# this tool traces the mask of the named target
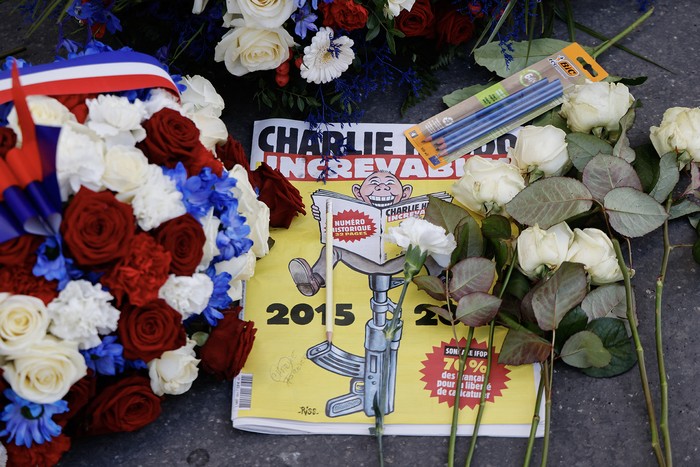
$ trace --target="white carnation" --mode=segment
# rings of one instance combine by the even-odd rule
[[[96,133],[85,126],[75,122],[69,121],[64,124],[59,137],[57,148],[57,176],[63,201],[67,201],[71,194],[77,193],[82,185],[96,192],[103,189],[102,177],[105,169],[104,153],[105,149],[103,141]]]
[[[107,146],[118,145],[132,146],[146,138],[146,131],[140,124],[146,117],[146,110],[143,101],[136,100],[132,103],[125,97],[113,95],[100,95],[95,99],[89,99],[85,101],[89,111],[86,125],[104,138]]]
[[[127,203],[132,200],[134,192],[140,187],[144,185],[147,179],[149,165],[148,160],[141,150],[132,146],[125,146],[117,145],[109,148],[106,152],[104,158],[105,166],[102,181],[105,187],[112,191],[116,192],[116,198],[121,201]]]
[[[164,174],[159,166],[149,163],[146,182],[134,192],[132,207],[139,226],[145,231],[149,231],[159,226],[163,223],[186,213],[186,209],[182,201],[182,194],[178,191],[175,183],[171,178]]]
[[[98,284],[93,284],[84,280],[75,280],[69,282],[54,300],[47,307],[51,322],[49,329],[52,334],[62,339],[77,342],[80,349],[88,349],[99,345],[101,341],[99,336],[109,334],[117,329],[120,312],[110,304],[114,297]]]
[[[214,285],[208,275],[200,273],[196,273],[191,276],[176,276],[171,274],[167,280],[160,288],[158,294],[159,298],[163,299],[174,309],[183,315],[183,320],[192,315],[201,313],[207,306],[213,292]]]
[[[254,242],[252,250],[256,257],[260,258],[266,255],[269,251],[268,241],[269,235],[269,229],[270,211],[268,206],[257,198],[257,194],[250,183],[247,172],[241,165],[236,165],[231,170],[229,176],[236,179],[236,185],[233,189],[235,195],[238,200],[238,211],[242,216],[246,218],[246,224],[250,226],[251,230],[249,237]]]
[[[165,108],[173,109],[182,114],[182,107],[177,98],[173,93],[167,90],[159,88],[157,88],[150,91],[148,100],[144,102],[145,115],[144,119],[147,120],[151,118],[157,112]]]

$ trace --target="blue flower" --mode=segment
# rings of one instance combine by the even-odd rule
[[[135,359],[137,360],[125,360],[126,366],[126,368],[131,369],[140,370],[144,369],[148,369],[147,365],[144,361],[140,359]]]
[[[318,31],[318,27],[314,23],[318,17],[316,14],[312,13],[309,5],[305,4],[298,9],[291,17],[295,24],[295,34],[304,40],[308,31]]]
[[[230,286],[230,282],[232,278],[228,272],[216,273],[215,267],[211,266],[205,271],[212,281],[213,285],[213,291],[208,304],[211,307],[219,309],[227,309],[233,302],[228,293]]]
[[[6,389],[2,394],[11,401],[4,409],[0,417],[6,424],[5,428],[0,432],[0,436],[7,437],[9,442],[13,441],[16,445],[30,448],[33,443],[42,444],[61,434],[61,427],[50,418],[55,414],[67,412],[69,410],[67,401],[62,400],[49,404],[39,404],[28,401],[20,397],[12,389]]]
[[[32,271],[35,276],[39,277],[43,277],[50,281],[53,280],[58,280],[58,291],[62,290],[70,280],[77,279],[83,276],[82,272],[74,266],[72,258],[67,258],[63,256],[61,236],[58,235],[46,238],[37,251],[37,261]]]
[[[117,342],[117,336],[110,335],[104,337],[102,341],[98,346],[85,350],[80,350],[86,362],[87,367],[99,374],[108,375],[113,375],[123,372],[126,364],[123,355],[123,346]]]

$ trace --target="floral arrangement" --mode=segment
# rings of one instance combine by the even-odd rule
[[[13,151],[28,153],[40,137],[39,128],[53,127],[56,138],[38,145],[55,149],[55,174],[43,174],[59,188],[61,227],[43,236],[29,233],[13,219],[14,205],[7,194],[18,186],[4,186],[1,210],[3,241],[0,245],[0,438],[7,465],[54,465],[70,447],[70,437],[136,430],[158,418],[164,396],[186,394],[201,371],[229,381],[240,371],[254,342],[255,324],[239,319],[242,282],[254,273],[255,261],[268,253],[270,217],[284,225],[303,207],[280,175],[266,166],[251,172],[240,144],[229,135],[220,117],[225,102],[208,80],[198,75],[175,78],[180,93],[160,88],[139,89],[139,82],[128,83],[125,91],[83,94],[33,95],[3,105],[4,126],[0,127],[0,152],[3,162],[3,184],[24,166],[11,165]],[[8,233],[6,225],[16,225],[19,234]],[[16,82],[13,93],[22,91]]]
[[[477,156],[465,159],[464,174],[451,190],[459,205],[431,198],[423,220],[409,219],[389,232],[394,242],[406,250],[404,278],[447,306],[430,309],[452,323],[455,340],[459,323],[467,325],[469,343],[475,327],[490,326],[486,378],[488,382],[494,350],[493,337],[496,324],[509,329],[498,356],[498,362],[513,365],[541,363],[540,389],[534,409],[532,429],[525,456],[525,465],[530,465],[542,397],[545,402],[544,439],[542,465],[547,463],[555,361],[559,360],[593,377],[612,377],[638,366],[649,422],[652,449],[659,466],[672,465],[668,404],[669,397],[661,334],[664,280],[672,248],[691,248],[697,262],[700,240],[693,245],[671,245],[667,225],[687,219],[696,227],[699,219],[700,108],[670,108],[659,125],[649,128],[650,143],[632,149],[625,134],[632,127],[637,101],[623,83],[601,82],[575,86],[565,93],[563,104],[520,130],[515,146],[509,149],[507,159],[494,160]],[[663,231],[663,255],[656,289],[655,338],[660,385],[657,399],[649,387],[644,347],[637,330],[638,321],[632,287],[634,266],[622,247],[632,238],[644,236],[662,227]],[[465,465],[472,463],[487,390],[485,382]],[[419,274],[428,253],[447,266],[445,273],[437,276]],[[447,465],[454,465],[456,430],[459,417],[459,394],[457,390]],[[383,413],[376,414],[380,466],[383,465]],[[395,330],[394,321],[401,318],[401,298],[385,334],[389,342]],[[461,381],[469,352],[462,352],[457,380]],[[659,421],[654,406],[655,400],[661,407]],[[386,397],[385,387],[378,397]]]
[[[430,94],[436,87],[435,70],[448,65],[456,56],[469,54],[483,44],[496,44],[493,58],[500,58],[506,68],[514,59],[527,57],[529,52],[513,50],[514,41],[552,36],[552,21],[558,18],[574,25],[568,2],[549,0],[534,2],[519,0],[375,0],[276,0],[262,3],[248,0],[205,0],[145,1],[79,0],[45,1],[36,2],[22,1],[21,6],[37,28],[45,18],[58,14],[62,25],[69,19],[87,27],[89,39],[110,37],[137,50],[153,55],[172,66],[188,65],[184,69],[208,69],[228,83],[232,77],[221,77],[226,72],[259,90],[254,95],[259,104],[277,112],[284,110],[293,116],[301,115],[313,125],[322,125],[328,122],[355,122],[362,118],[364,104],[373,94],[392,88],[406,89],[406,107]],[[58,46],[70,50],[76,47],[75,40],[62,37]],[[642,11],[647,10],[652,2],[639,0],[635,4]],[[225,70],[212,66],[215,62],[224,65]],[[567,11],[565,18],[558,15],[560,11]]]

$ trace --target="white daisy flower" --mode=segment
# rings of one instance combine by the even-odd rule
[[[352,49],[354,42],[349,38],[345,36],[335,38],[331,28],[325,27],[321,27],[312,39],[311,44],[304,49],[303,64],[301,68],[301,76],[309,82],[319,84],[329,82],[337,78],[347,69],[354,59],[354,53]]]

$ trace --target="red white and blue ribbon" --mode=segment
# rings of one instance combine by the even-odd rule
[[[178,94],[178,89],[170,76],[153,57],[133,51],[114,51],[79,57],[47,64],[21,68],[21,83],[26,95],[62,95],[96,93],[106,93],[148,88],[164,88]],[[0,105],[12,100],[12,83],[10,71],[0,73]]]

